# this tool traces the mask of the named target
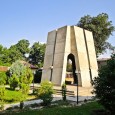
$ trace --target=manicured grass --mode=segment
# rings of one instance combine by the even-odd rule
[[[17,102],[21,96],[22,94],[22,93],[18,91],[14,91],[9,89],[6,89],[5,94],[5,98],[4,99],[5,103]]]
[[[90,115],[92,111],[92,110],[99,109],[103,109],[103,107],[96,102],[90,102],[92,103],[88,103],[78,107],[76,106],[72,107],[71,105],[71,107],[65,106],[59,106],[47,107],[40,110],[30,110],[23,112],[11,114],[14,115]]]
[[[8,89],[6,89],[5,94],[5,98],[4,99],[5,103],[10,103],[19,102],[19,99],[20,101],[22,97],[22,93],[19,91],[15,91]],[[27,97],[27,101],[29,99],[34,99],[36,97],[33,95],[28,95]]]

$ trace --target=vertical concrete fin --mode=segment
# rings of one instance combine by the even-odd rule
[[[71,53],[71,45],[70,47],[71,43],[70,45],[71,41],[70,27],[71,28],[70,26],[67,26],[66,34],[65,43],[64,55],[64,59],[63,64],[62,72],[61,85],[65,82],[66,74],[67,60],[68,55]]]
[[[63,75],[67,73],[66,72],[65,68],[66,68],[64,64],[65,60],[65,51],[66,47],[65,49],[66,45],[66,41],[67,31],[67,26],[61,28],[59,28],[57,32],[56,42],[55,51],[54,59],[53,70],[52,78],[52,82],[57,85],[61,85],[63,81],[65,76]],[[65,72],[66,73],[63,72],[64,70]]]
[[[85,30],[84,31],[86,44],[87,46],[87,52],[88,56],[89,60],[88,58],[89,62],[89,69],[91,77],[91,80],[98,75],[98,71],[97,73],[98,69],[97,62],[95,49],[93,37],[92,32]]]
[[[78,56],[77,57],[79,61],[79,68],[80,66],[79,75],[80,73],[79,77],[81,74],[82,86],[84,87],[88,86],[87,87],[91,86],[90,82],[89,67],[87,54],[85,41],[84,40],[84,36],[83,29],[75,26],[74,28],[75,32],[76,43],[77,51]]]
[[[52,78],[51,73],[51,68],[50,67],[52,66],[53,62],[54,55],[55,49],[56,33],[57,33],[55,29],[54,31],[49,32],[48,34],[46,48],[44,60],[44,64],[42,74],[42,81],[47,80],[51,80],[51,76]]]
[[[75,57],[76,71],[80,71],[79,61],[78,56],[78,51],[77,53],[78,49],[77,51],[77,46],[75,34],[75,26],[71,26],[71,52],[74,56]],[[81,86],[82,86],[82,84],[81,75],[79,74],[77,75],[78,79],[78,85]]]
[[[88,50],[88,46],[86,38],[85,30],[83,28],[84,38],[86,46],[86,50],[88,61],[88,65],[90,78],[90,81],[92,81],[92,74],[90,69],[91,63],[90,65],[90,60]]]

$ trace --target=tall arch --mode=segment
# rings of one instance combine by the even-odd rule
[[[70,53],[67,58],[67,62],[69,60],[71,60],[72,64],[72,67],[73,79],[74,82],[72,83],[77,84],[77,76],[75,72],[76,72],[76,68],[75,57],[72,53]]]

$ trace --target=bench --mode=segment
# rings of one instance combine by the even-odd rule
[[[66,96],[73,97],[75,97],[75,95],[74,91],[72,91],[66,90]],[[62,90],[56,89],[54,89],[54,94],[58,95],[62,95]]]

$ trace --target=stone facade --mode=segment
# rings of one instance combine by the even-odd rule
[[[94,45],[93,37],[91,32],[83,29],[76,26],[65,26],[53,31],[52,31],[48,33],[47,43],[44,61],[44,63],[42,75],[42,81],[47,80],[51,81],[52,82],[56,85],[62,85],[65,80],[66,73],[67,59],[69,54],[73,55],[75,63],[74,73],[76,73],[78,77],[78,84],[81,86],[86,87],[90,87],[91,85],[91,80],[98,74],[97,71],[97,63]]]

